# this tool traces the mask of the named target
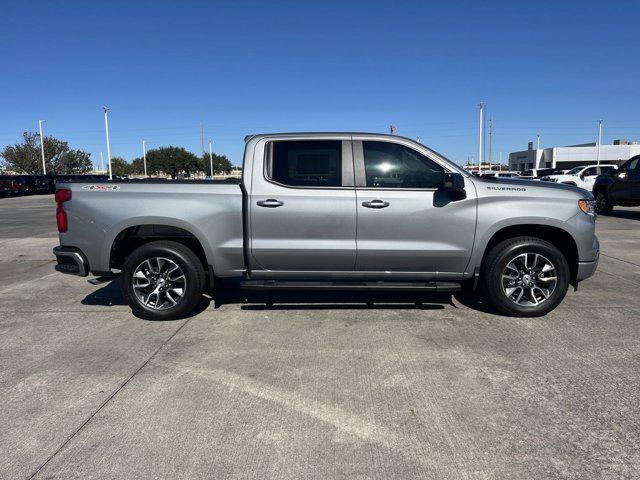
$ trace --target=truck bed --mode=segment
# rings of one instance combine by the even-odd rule
[[[128,230],[142,225],[155,227],[159,230],[165,227],[184,230],[197,238],[209,263],[219,276],[232,276],[244,268],[243,249],[242,194],[239,179],[213,180],[185,180],[137,179],[136,180],[76,181],[58,183],[57,188],[71,189],[71,200],[63,204],[69,219],[68,231],[60,234],[60,245],[78,247],[92,261],[89,267],[92,272],[110,271],[112,261],[111,252],[117,238]]]

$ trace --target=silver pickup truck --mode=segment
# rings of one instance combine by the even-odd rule
[[[123,293],[134,313],[145,318],[170,319],[187,316],[200,301],[204,288],[213,289],[220,280],[235,278],[243,289],[399,289],[455,292],[463,286],[481,287],[486,299],[503,315],[534,316],[546,314],[561,302],[570,286],[594,274],[599,256],[592,194],[573,186],[509,179],[479,179],[434,151],[405,137],[357,133],[290,133],[247,136],[241,181],[177,181],[143,180],[59,183],[56,194],[60,246],[54,248],[59,272],[110,278],[120,271]]]

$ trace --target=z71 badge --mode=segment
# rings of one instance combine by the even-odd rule
[[[81,188],[84,190],[99,190],[103,191],[116,190],[120,188],[118,185],[86,185]]]

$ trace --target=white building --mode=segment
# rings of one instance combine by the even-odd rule
[[[597,164],[597,147],[595,143],[561,147],[555,147],[540,149],[533,149],[530,142],[528,150],[509,153],[509,169],[515,171],[522,171],[535,168],[548,168],[569,169],[577,166],[593,164]],[[619,165],[633,156],[640,155],[640,146],[636,142],[630,143],[625,140],[615,140],[613,145],[605,144],[600,145],[600,163],[613,164]]]

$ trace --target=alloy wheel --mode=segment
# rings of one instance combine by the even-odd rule
[[[133,290],[138,301],[148,308],[155,310],[165,310],[174,306],[184,297],[186,289],[186,278],[181,268],[172,260],[162,257],[151,257],[140,263],[134,272],[132,279]]]
[[[548,300],[554,292],[557,283],[556,268],[550,260],[541,254],[529,252],[519,254],[508,262],[502,273],[502,289],[507,298],[519,306],[537,306]]]

